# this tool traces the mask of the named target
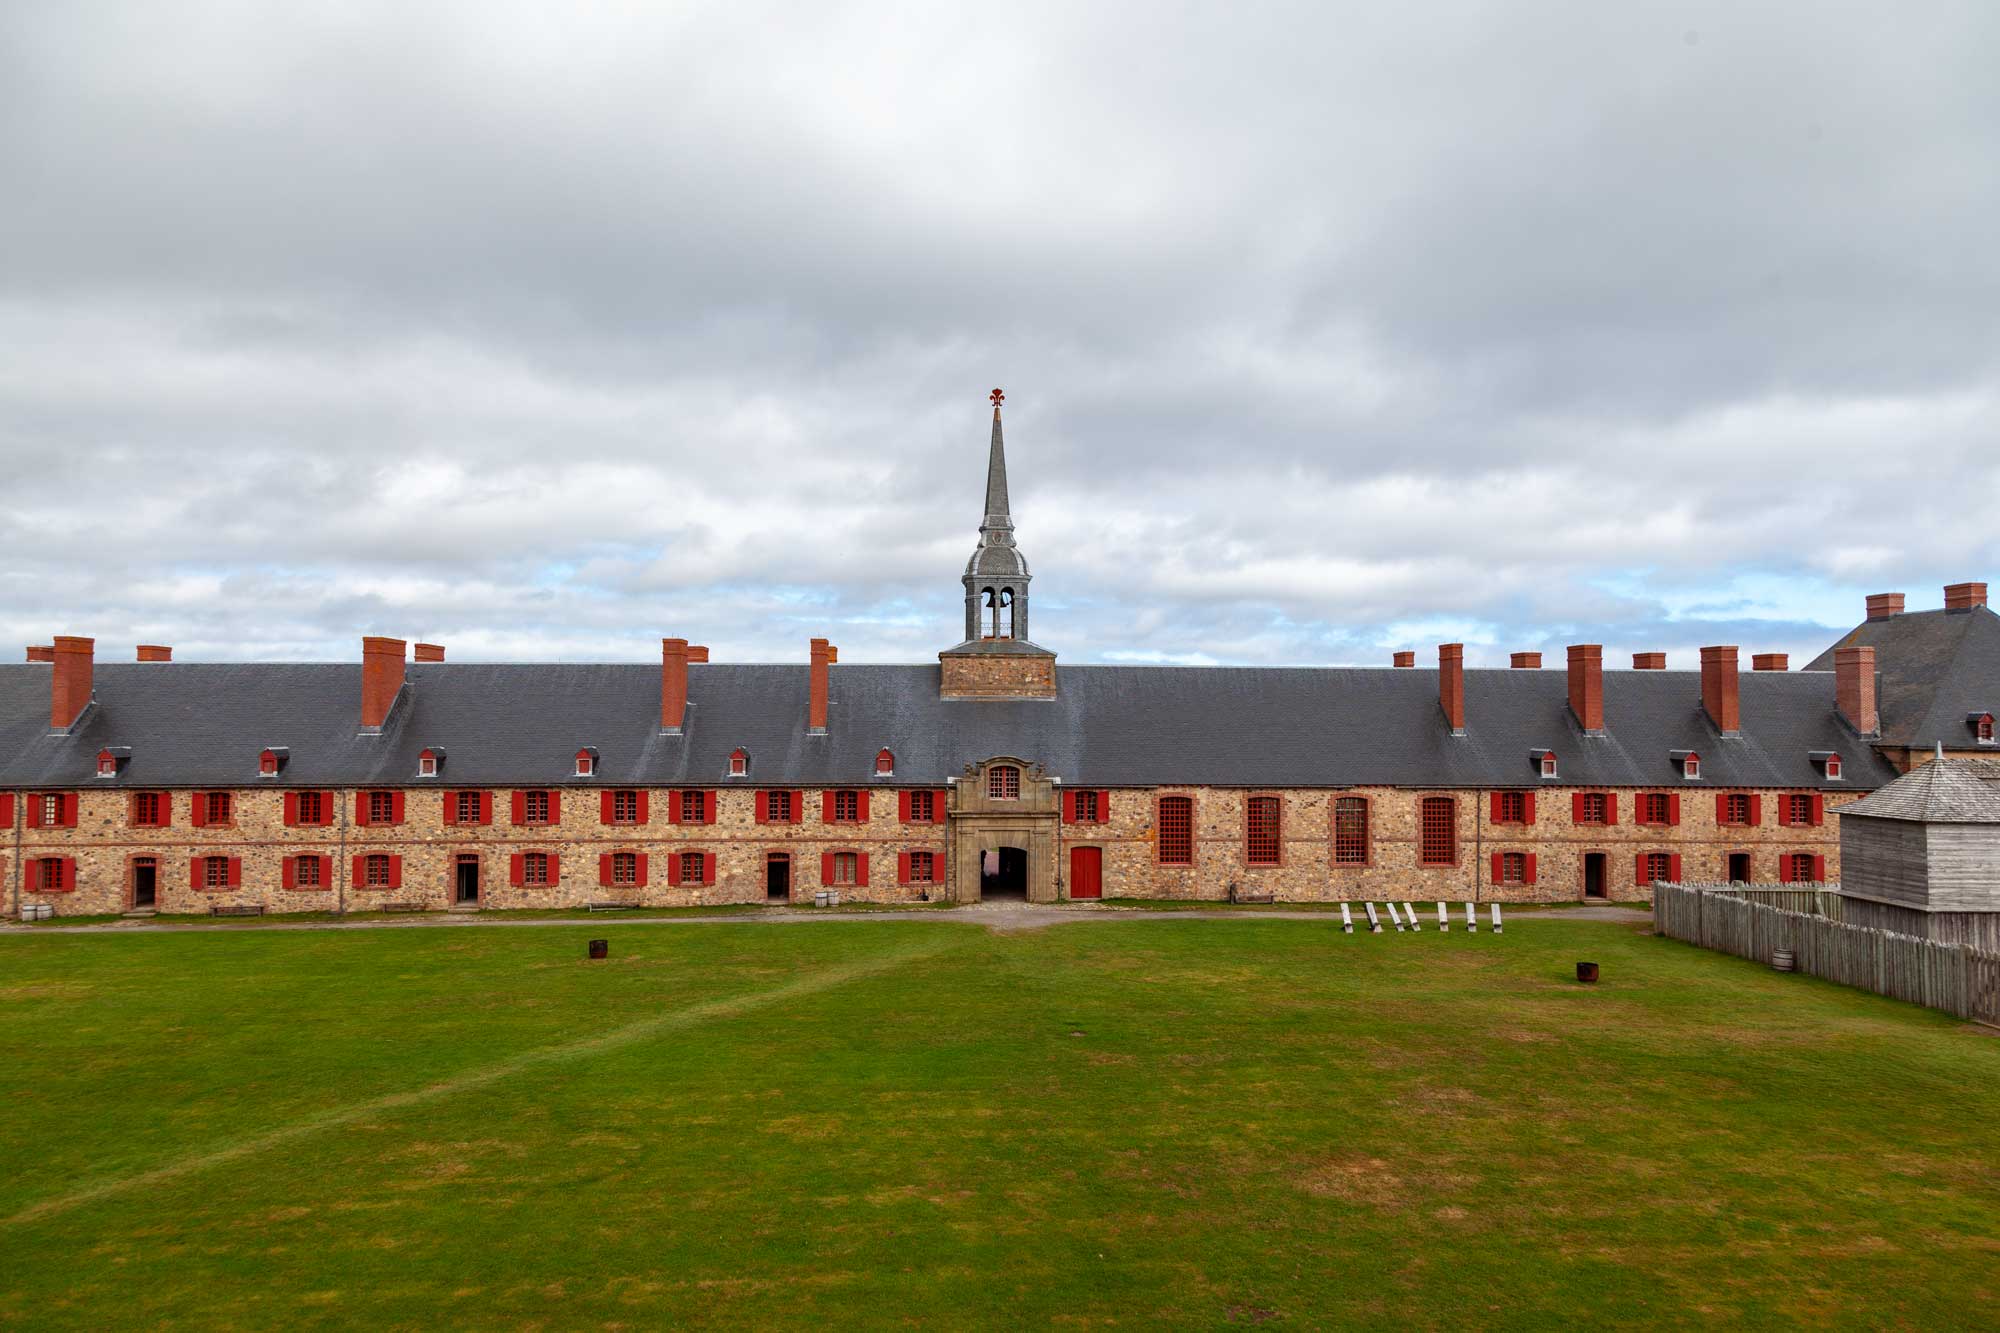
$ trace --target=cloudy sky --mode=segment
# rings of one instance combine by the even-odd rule
[[[1068,660],[1372,664],[1459,638],[1476,664],[1583,640],[1693,659],[1704,642],[1810,655],[1885,589],[1935,607],[1943,582],[2000,577],[2000,6],[1940,3],[1605,3],[881,5],[21,3],[0,6],[0,578],[0,643],[94,634],[106,661],[158,640],[184,658],[356,659],[363,632],[441,639],[457,658],[655,660],[663,633],[710,644],[718,660],[802,660],[810,635],[832,636],[846,661],[924,659],[958,637],[961,570],[979,522],[990,387],[1003,384],[1018,536],[1035,569],[1035,637]]]

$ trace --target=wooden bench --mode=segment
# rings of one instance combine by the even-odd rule
[[[1257,891],[1236,889],[1232,887],[1230,895],[1230,902],[1242,904],[1272,904],[1276,901],[1274,892],[1269,890]]]
[[[586,905],[587,912],[634,910],[637,904],[620,902],[591,902]]]
[[[230,903],[228,904],[212,904],[210,909],[211,915],[217,917],[260,916],[265,914],[266,908],[263,904]]]
[[[385,913],[420,913],[428,910],[427,904],[419,902],[383,902],[378,909]]]

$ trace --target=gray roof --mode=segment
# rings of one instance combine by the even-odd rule
[[[1972,739],[1967,717],[1975,713],[2000,712],[2000,615],[1984,606],[1962,611],[1909,612],[1860,624],[1804,668],[1808,671],[1833,671],[1835,648],[1853,646],[1874,646],[1879,679],[1877,700],[1883,744],[1928,749],[1941,742],[1949,748],[1963,748]]]
[[[751,754],[751,783],[811,786],[871,781],[878,748],[895,752],[894,785],[935,785],[975,761],[1006,753],[1039,763],[1068,783],[1113,787],[1166,785],[1487,787],[1537,785],[1530,750],[1554,749],[1563,785],[1718,787],[1742,785],[1874,789],[1896,774],[1836,718],[1831,673],[1750,673],[1741,678],[1742,737],[1721,739],[1701,709],[1698,672],[1606,672],[1604,679],[1605,736],[1585,737],[1569,716],[1563,671],[1467,670],[1467,734],[1452,738],[1437,703],[1437,673],[1431,669],[1063,666],[1055,700],[940,700],[937,665],[833,665],[827,736],[806,735],[806,665],[691,664],[684,734],[658,735],[660,670],[652,665],[411,664],[407,687],[380,736],[357,735],[361,666],[304,664],[98,663],[94,704],[71,736],[48,734],[49,665],[0,665],[0,787],[254,785],[257,753],[268,745],[290,750],[278,786],[412,783],[421,748],[447,750],[441,784],[524,785],[567,781],[577,748],[596,745],[602,756],[597,784],[726,784],[728,754],[739,745]],[[93,778],[96,752],[116,744],[133,751],[116,778]],[[1847,779],[1829,784],[1808,756],[1815,750],[1841,753]],[[1690,749],[1701,754],[1703,781],[1683,783],[1669,752]]]
[[[1842,807],[1841,814],[1930,823],[2000,823],[2000,761],[1938,758],[1922,765],[1859,801]]]

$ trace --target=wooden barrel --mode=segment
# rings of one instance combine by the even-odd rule
[[[1595,962],[1581,962],[1576,963],[1576,973],[1579,983],[1594,984],[1599,980],[1599,965]]]
[[[1773,969],[1780,972],[1794,972],[1796,965],[1795,953],[1791,950],[1778,950],[1773,952],[1771,962]]]
[[[600,960],[608,958],[608,940],[602,939],[593,939],[588,942],[588,955],[590,959]]]

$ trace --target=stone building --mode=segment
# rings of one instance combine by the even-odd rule
[[[1838,808],[1893,779],[1944,713],[1959,709],[1967,747],[1990,745],[2000,632],[1980,584],[1954,585],[1938,613],[1872,618],[1804,672],[1764,654],[1742,675],[1735,646],[1703,648],[1698,671],[1668,671],[1658,653],[1606,672],[1599,646],[1573,645],[1558,670],[1518,653],[1510,670],[1466,670],[1460,644],[1439,645],[1433,667],[1402,651],[1389,668],[1070,666],[1030,638],[1030,569],[1014,533],[997,400],[979,542],[964,570],[965,636],[928,665],[841,664],[834,644],[815,638],[802,665],[712,663],[705,648],[669,637],[653,666],[448,663],[440,646],[369,637],[358,665],[185,663],[149,644],[134,663],[96,663],[91,639],[59,638],[0,671],[0,819],[13,843],[0,868],[10,908],[47,903],[59,914],[204,911],[220,903],[309,912],[798,901],[826,886],[857,900],[1224,898],[1234,890],[1289,900],[1643,898],[1657,879],[1828,880],[1839,878]]]

